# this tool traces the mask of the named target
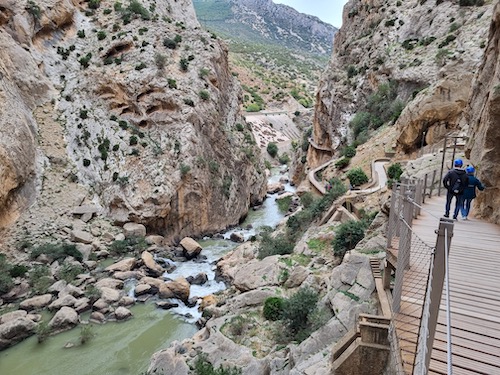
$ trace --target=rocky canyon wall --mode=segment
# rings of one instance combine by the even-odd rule
[[[424,144],[437,142],[448,132],[457,129],[471,91],[472,78],[480,63],[486,44],[488,27],[490,22],[493,5],[489,3],[481,6],[460,6],[459,1],[405,1],[351,0],[344,7],[343,26],[334,39],[334,50],[330,64],[320,82],[317,97],[313,136],[317,144],[337,149],[340,145],[352,143],[353,136],[348,124],[357,112],[364,110],[372,94],[376,93],[382,83],[392,82],[405,108],[395,125],[398,131],[397,148],[403,152],[410,152]],[[309,154],[307,162],[320,159]],[[423,134],[427,139],[422,142]]]
[[[265,176],[258,149],[239,111],[240,87],[229,70],[225,45],[210,34],[200,29],[191,1],[140,1],[119,3],[114,1],[41,0],[36,2],[0,0],[0,41],[1,107],[0,132],[1,174],[0,205],[4,214],[12,213],[14,201],[34,199],[35,176],[43,176],[43,163],[36,163],[37,132],[45,123],[36,123],[31,112],[44,100],[53,103],[54,114],[64,131],[67,154],[71,161],[71,174],[88,187],[108,215],[117,222],[138,221],[169,238],[214,232],[237,223],[246,213],[249,206],[260,201],[265,193]]]
[[[465,111],[464,126],[470,127],[467,148],[467,154],[469,158],[476,167],[480,179],[488,188],[479,194],[475,204],[479,215],[496,223],[500,223],[500,109],[500,5],[497,3],[495,8],[491,25],[489,31],[489,37],[484,58],[473,86],[473,91]]]

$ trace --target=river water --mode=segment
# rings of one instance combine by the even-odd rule
[[[177,300],[172,302],[179,303],[179,307],[167,311],[156,308],[153,301],[142,304],[138,303],[130,308],[135,317],[125,322],[111,322],[101,325],[92,325],[92,331],[96,334],[93,339],[84,345],[79,344],[81,325],[69,331],[50,337],[41,345],[34,336],[6,350],[0,352],[0,375],[138,375],[146,372],[151,355],[158,350],[168,347],[171,342],[191,337],[197,330],[194,323],[202,316],[197,307],[189,308]],[[242,233],[246,239],[259,232],[258,228],[265,225],[275,227],[285,216],[279,211],[275,201],[277,194],[272,194],[266,199],[261,209],[255,211],[251,210],[241,227],[234,228],[224,234],[224,239],[212,239],[208,238],[198,241],[203,248],[202,253],[207,259],[203,261],[191,261],[175,263],[176,268],[174,272],[163,275],[167,278],[174,279],[180,276],[194,276],[201,272],[206,272],[209,281],[205,285],[191,287],[190,297],[202,297],[224,289],[225,284],[215,281],[215,262],[237,245],[227,240],[232,232]],[[281,175],[277,169],[269,179],[270,183],[278,181]],[[295,189],[287,183],[284,188],[289,192]],[[89,313],[82,315],[82,320],[88,319]],[[75,345],[70,348],[64,348],[69,343]]]

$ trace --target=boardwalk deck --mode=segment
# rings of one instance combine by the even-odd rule
[[[455,222],[450,254],[450,298],[452,331],[452,361],[454,374],[477,374],[500,375],[500,226],[473,219]],[[427,277],[421,277],[428,272],[428,264],[422,256],[414,255],[413,245],[410,266],[405,277],[412,281],[404,283],[400,314],[395,314],[395,324],[402,354],[403,366],[406,373],[410,374],[415,353],[423,294]],[[444,211],[445,197],[435,197],[427,200],[419,217],[413,221],[412,229],[422,241],[433,247],[436,241],[435,231],[438,227],[439,219]],[[431,358],[429,374],[447,374],[445,292],[443,296]]]

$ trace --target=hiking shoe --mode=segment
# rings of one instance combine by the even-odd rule
[[[443,215],[445,218],[449,218],[449,214],[445,214]]]
[[[467,221],[468,219],[468,217],[466,216],[462,218],[464,219],[462,220]]]
[[[458,221],[458,219],[455,215],[453,218],[454,221]]]

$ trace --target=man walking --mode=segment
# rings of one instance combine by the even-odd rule
[[[473,166],[467,166],[466,171],[468,178],[468,185],[464,190],[462,207],[461,208],[461,212],[463,220],[468,220],[468,215],[470,211],[472,201],[476,196],[476,186],[480,191],[484,191],[484,185],[474,176],[475,170]]]
[[[444,176],[443,181],[444,186],[447,190],[447,196],[444,217],[448,218],[450,213],[450,208],[453,197],[456,199],[454,212],[453,219],[456,220],[461,207],[462,207],[463,197],[463,193],[465,189],[468,185],[468,177],[465,170],[462,168],[463,164],[462,159],[456,159],[454,162],[454,168],[448,171],[448,173]]]

